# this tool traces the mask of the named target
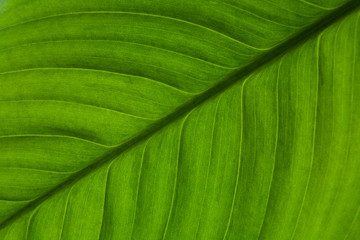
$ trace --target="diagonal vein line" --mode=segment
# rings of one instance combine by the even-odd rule
[[[344,238],[344,240],[347,240],[356,224],[356,222],[358,218],[360,215],[360,206],[359,206],[352,221],[348,230]],[[353,66],[352,81],[352,85],[354,82],[354,78],[356,66],[355,63],[356,59],[357,45],[356,46],[358,36],[357,35],[357,31],[355,32],[354,43],[354,57]],[[358,14],[356,22],[355,27],[356,31],[358,28],[360,18],[360,14]],[[351,96],[351,104],[353,101],[353,93]],[[350,147],[351,146],[349,146],[347,155],[348,153],[349,155]],[[352,93],[354,91],[353,89]],[[353,105],[352,103],[351,105]],[[354,90],[354,87],[353,88]],[[351,131],[350,132],[351,134]]]
[[[350,235],[356,224],[355,224],[357,220],[360,215],[360,205],[354,217],[352,222],[351,223],[347,233],[346,234],[344,238],[344,240],[347,240]]]
[[[243,82],[246,77],[263,66],[277,59],[289,51],[303,43],[310,38],[356,10],[360,7],[360,0],[352,0],[335,10],[331,12],[323,18],[294,35],[290,38],[272,49],[266,52],[250,63],[242,68],[236,69],[223,79],[206,91],[196,96],[192,99],[179,107],[173,112],[156,122],[152,124],[146,129],[123,144],[110,150],[102,156],[97,159],[94,163],[83,169],[75,173],[67,180],[52,189],[14,214],[9,218],[0,224],[0,230],[10,224],[20,216],[33,209],[51,196],[73,184],[92,172],[98,169],[113,160],[122,153],[132,147],[148,139],[154,134],[178,119],[184,116],[190,111],[208,100],[218,95],[236,83]]]
[[[311,179],[311,176],[314,163],[315,154],[316,136],[317,118],[317,114],[319,110],[318,102],[319,94],[320,69],[320,48],[322,35],[321,33],[317,40],[316,53],[316,58],[317,72],[316,95],[315,105],[314,112],[313,134],[312,145],[312,151],[308,175],[304,192],[299,212],[298,213],[293,231],[291,236],[291,240],[293,240],[295,236],[295,234],[298,229],[299,224],[301,215],[302,215],[307,195]]]
[[[173,190],[172,194],[170,207],[167,220],[163,234],[162,239],[163,240],[167,239],[166,238],[167,231],[169,226],[171,217],[173,212],[174,203],[176,194],[176,189],[178,184],[179,166],[180,157],[181,159],[180,152],[182,147],[184,128],[185,125],[189,116],[191,115],[192,111],[186,115],[186,116],[183,121],[180,129],[179,136],[178,152],[176,162],[175,177],[174,181]]]
[[[267,196],[266,205],[263,218],[259,229],[259,233],[257,239],[258,240],[259,240],[263,232],[265,219],[268,211],[269,205],[270,195],[274,179],[274,175],[276,163],[278,146],[279,125],[279,76],[282,63],[282,60],[280,60],[278,68],[276,83],[276,132],[274,149],[273,160],[273,165],[271,171],[271,177]]]
[[[142,171],[145,154],[149,140],[144,144],[144,146],[142,151],[142,155],[139,170],[137,185],[135,200],[136,203],[134,211],[133,216],[132,230],[131,239],[133,239],[134,231],[136,220],[136,219],[138,216],[138,209],[139,203],[138,198],[141,185]],[[110,163],[111,164],[113,161]]]
[[[61,227],[59,235],[59,240],[61,240],[63,236],[63,232],[65,224],[65,220],[67,215],[68,205],[71,193],[73,188],[71,187],[68,193],[67,194],[66,200],[65,202],[63,216],[61,224]]]
[[[240,175],[241,167],[242,148],[244,127],[243,122],[243,118],[244,106],[243,102],[244,96],[244,89],[245,85],[249,78],[247,78],[243,83],[241,90],[241,113],[240,120],[241,130],[239,144],[239,152],[237,169],[236,174],[236,179],[235,183],[233,196],[231,204],[231,207],[226,227],[225,232],[223,238],[223,240],[225,240],[227,237],[230,226],[232,220],[237,192]]]
[[[28,240],[29,238],[29,234],[31,225],[33,218],[33,217],[36,213],[38,208],[36,208],[30,216],[28,220],[25,234],[25,240]]]
[[[200,205],[199,221],[198,221],[197,225],[196,239],[199,239],[199,232],[201,224],[202,217],[204,208],[205,208],[206,197],[209,179],[209,175],[211,164],[213,158],[214,144],[214,134],[217,122],[218,114],[218,110],[219,104],[223,95],[219,97],[216,103],[216,107],[215,108],[213,121],[211,134],[210,147],[208,163],[206,168],[206,172],[205,185],[203,186],[204,190],[204,195]]]
[[[111,167],[114,162],[113,160],[109,165],[107,169],[107,170],[105,178],[104,193],[104,198],[102,210],[102,215],[101,222],[99,230],[99,240],[103,238],[102,237],[104,226],[104,222],[105,210],[107,201],[108,189],[109,181],[109,177],[111,169]]]

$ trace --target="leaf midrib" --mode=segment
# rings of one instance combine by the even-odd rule
[[[210,99],[218,95],[235,84],[245,80],[246,77],[265,65],[277,59],[286,53],[295,48],[326,28],[353,12],[360,7],[360,0],[351,0],[337,9],[324,16],[324,17],[295,34],[287,40],[265,53],[261,55],[253,61],[245,66],[234,70],[227,76],[212,87],[201,94],[195,97],[177,108],[171,113],[152,124],[144,130],[123,144],[110,150],[99,158],[94,163],[83,169],[73,174],[69,179],[55,187],[43,195],[16,212],[2,223],[0,225],[0,229],[4,228],[8,225],[13,222],[19,217],[39,205],[47,199],[63,189],[74,184],[81,179],[91,173],[108,163],[114,160],[125,151],[144,141],[162,129],[183,116],[193,109]]]

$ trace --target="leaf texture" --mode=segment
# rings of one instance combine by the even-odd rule
[[[164,1],[62,1],[37,1],[9,0],[0,4],[0,119],[0,149],[0,239],[244,239],[248,240],[271,239],[357,239],[359,234],[360,208],[359,178],[360,174],[360,113],[357,107],[360,102],[359,49],[359,14],[358,10],[312,36],[303,44],[291,50],[291,46],[278,58],[272,51],[314,24],[324,22],[346,1],[261,1]],[[260,66],[221,92],[215,88],[233,74],[264,58],[268,52],[274,60],[264,66]],[[201,104],[194,104],[200,96],[206,96]]]

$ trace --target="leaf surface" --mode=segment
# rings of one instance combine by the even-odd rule
[[[357,107],[360,103],[359,48],[359,4],[355,1],[270,1],[169,1],[62,1],[39,1],[9,0],[0,4],[0,116],[2,124],[0,128],[0,205],[0,239],[283,239],[357,239],[359,231],[360,181],[360,113]]]

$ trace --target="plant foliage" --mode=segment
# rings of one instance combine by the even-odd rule
[[[104,0],[76,1],[68,0],[0,0],[0,240],[103,239],[158,239],[329,240],[357,240],[360,235],[360,54],[359,1],[331,0]]]

